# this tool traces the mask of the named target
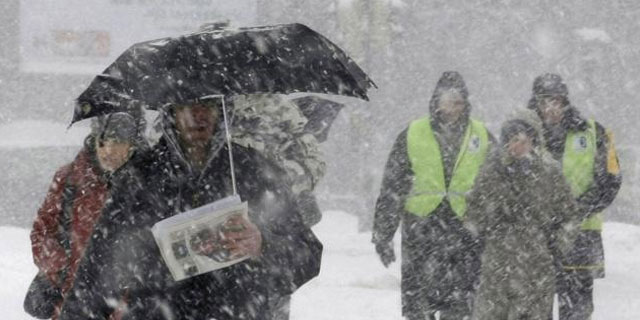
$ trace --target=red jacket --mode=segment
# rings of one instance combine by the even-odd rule
[[[101,175],[101,171],[92,156],[90,151],[85,146],[79,153],[73,162],[60,168],[56,173],[44,202],[38,211],[31,234],[32,250],[35,264],[44,272],[51,281],[59,286],[64,294],[72,287],[77,268],[94,227],[100,215],[108,194],[108,183]],[[71,218],[69,229],[70,233],[66,236],[70,243],[70,251],[67,255],[59,237],[61,232],[65,232],[61,224],[64,207],[72,209],[66,216]],[[68,197],[66,206],[63,202],[65,188],[71,188],[72,191]],[[66,274],[63,283],[59,283],[59,273],[64,270]]]

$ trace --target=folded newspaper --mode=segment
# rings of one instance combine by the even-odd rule
[[[225,227],[223,224],[231,217],[240,215],[248,220],[248,207],[246,202],[242,202],[239,196],[230,196],[217,201],[182,213],[160,221],[153,226],[151,230],[165,262],[176,282],[187,278],[233,265],[248,258],[247,256],[232,259],[229,252],[220,244]]]

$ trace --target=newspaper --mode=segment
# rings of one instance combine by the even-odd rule
[[[201,274],[230,266],[248,258],[247,256],[231,259],[230,254],[227,250],[218,245],[223,227],[223,223],[233,216],[241,215],[248,220],[248,207],[246,202],[242,202],[238,196],[231,196],[212,203],[182,213],[158,222],[153,226],[151,230],[165,262],[176,282]]]

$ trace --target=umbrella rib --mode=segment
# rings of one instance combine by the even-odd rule
[[[224,121],[226,138],[230,163],[230,170],[232,182],[233,194],[234,196],[237,195],[237,189],[235,173],[233,153],[232,152],[231,135],[229,129],[229,124],[226,106],[226,99],[223,95],[222,100],[223,117]]]

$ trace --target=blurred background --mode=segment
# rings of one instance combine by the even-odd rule
[[[3,0],[0,5],[0,167],[4,171],[0,179],[0,224],[29,227],[56,168],[73,159],[88,131],[88,124],[80,123],[68,130],[75,99],[90,81],[130,45],[136,42],[195,31],[204,23],[227,21],[234,27],[301,22],[320,32],[343,48],[369,73],[380,89],[372,91],[370,103],[351,101],[340,113],[323,148],[328,164],[327,175],[316,190],[323,210],[342,210],[359,216],[359,229],[363,231],[369,227],[385,161],[395,137],[411,120],[426,114],[433,89],[442,72],[455,69],[465,77],[471,96],[474,116],[487,122],[495,134],[503,120],[517,108],[524,108],[530,96],[533,79],[543,72],[559,73],[569,86],[571,102],[587,117],[593,117],[614,132],[624,180],[619,196],[606,215],[609,220],[639,224],[637,191],[640,180],[638,170],[640,113],[633,107],[640,98],[640,36],[640,3],[634,0],[548,0],[534,1],[486,0],[469,1],[457,0],[147,0]]]

